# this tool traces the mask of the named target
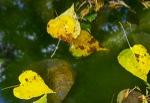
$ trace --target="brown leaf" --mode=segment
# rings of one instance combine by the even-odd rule
[[[90,9],[90,5],[87,5],[87,7],[83,9],[80,13],[80,18],[83,19],[83,17],[87,15],[88,14]]]
[[[150,1],[141,1],[141,2],[145,8],[143,9],[149,9],[150,7]]]
[[[93,0],[96,1],[95,4],[94,11],[96,12],[100,10],[100,7],[101,9],[104,5],[104,0]]]

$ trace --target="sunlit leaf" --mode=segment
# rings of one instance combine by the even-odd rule
[[[54,19],[52,19],[48,22],[47,27],[47,31],[53,38],[57,38],[61,39],[70,43],[73,41],[71,40],[77,38],[77,37],[80,33],[81,27],[80,29],[80,24],[78,20],[75,12],[74,11],[74,3],[71,7],[59,16]]]
[[[35,72],[30,70],[26,70],[26,71],[22,73],[19,77],[19,80],[21,84],[17,87],[16,86],[13,90],[14,96],[18,97],[16,98],[25,99],[32,99],[30,98],[41,96],[43,94],[52,93],[56,93],[54,92],[45,84],[43,79]]]
[[[33,102],[34,103],[47,103],[47,94],[44,95],[39,99]]]
[[[135,45],[130,49],[124,49],[123,52],[122,50],[118,56],[118,60],[121,65],[128,71],[132,73],[134,75],[138,77],[146,82],[147,82],[147,75],[150,69],[150,56],[147,52],[147,49],[143,46],[141,44],[137,44]]]
[[[90,33],[84,30],[82,30],[80,35],[75,39],[73,41],[73,45],[71,45],[70,49],[69,49],[75,57],[79,57],[84,56],[84,57],[89,55],[94,52],[102,50],[108,50],[108,49],[100,45],[100,43],[91,35],[90,34]]]

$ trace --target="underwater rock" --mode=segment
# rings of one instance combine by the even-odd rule
[[[54,91],[57,93],[52,94],[48,94],[47,99],[48,99],[48,103],[62,103],[63,99],[64,100],[71,88],[74,83],[75,77],[75,73],[68,63],[62,60],[56,59],[49,59],[45,60],[35,63],[30,66],[29,65],[29,69],[34,71],[38,73],[44,80],[47,85]],[[28,101],[29,103],[32,101]]]

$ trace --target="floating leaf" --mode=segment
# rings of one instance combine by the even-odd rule
[[[69,49],[72,53],[74,56],[79,57],[84,56],[84,57],[89,55],[94,52],[102,50],[108,50],[108,49],[100,45],[98,41],[91,35],[90,34],[90,33],[84,30],[82,30],[80,35],[75,39],[73,41],[73,45],[71,45],[70,49]]]
[[[18,98],[23,99],[32,99],[30,98],[41,96],[43,94],[52,93],[56,93],[54,92],[45,84],[43,79],[35,72],[30,70],[26,70],[26,71],[22,73],[19,77],[19,79],[20,83],[21,83],[19,87],[15,87],[13,90],[14,95]]]
[[[147,82],[147,75],[150,69],[150,55],[147,53],[147,49],[145,47],[140,44],[138,44],[134,45],[131,49],[126,49],[120,52],[120,54],[118,56],[118,60],[121,65],[128,71],[132,73],[134,75],[138,77],[146,82]]]
[[[47,94],[44,95],[39,99],[33,102],[34,103],[47,103]]]
[[[54,38],[59,38],[70,43],[73,41],[71,40],[77,38],[77,37],[80,33],[81,27],[80,29],[80,24],[78,20],[75,12],[74,11],[74,3],[70,8],[59,16],[54,19],[50,20],[47,25],[47,32]]]

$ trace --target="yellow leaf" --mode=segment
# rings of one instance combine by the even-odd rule
[[[72,39],[78,38],[77,37],[80,33],[81,30],[79,21],[78,20],[76,14],[74,10],[74,3],[70,8],[59,16],[54,19],[50,20],[47,25],[47,32],[54,38],[59,38],[70,43],[72,43]]]
[[[44,95],[39,99],[33,102],[34,103],[47,103],[47,94]]]
[[[22,73],[19,77],[19,79],[20,83],[21,83],[19,87],[15,87],[13,90],[14,96],[18,97],[16,98],[25,99],[32,99],[30,98],[41,96],[43,94],[52,93],[56,93],[54,92],[45,84],[43,79],[35,72],[30,70],[26,70],[26,71]]]
[[[138,44],[134,45],[131,49],[126,49],[120,52],[120,54],[118,56],[118,60],[121,65],[128,71],[132,73],[134,75],[138,77],[146,82],[147,82],[147,75],[150,69],[150,55],[147,53],[147,49],[145,47],[140,44]]]
[[[100,45],[98,41],[91,35],[90,34],[90,33],[84,30],[81,30],[81,34],[75,39],[73,40],[73,44],[71,46],[69,50],[71,51],[74,56],[79,57],[84,56],[84,57],[89,55],[94,52],[102,50],[108,50],[108,49]]]

